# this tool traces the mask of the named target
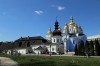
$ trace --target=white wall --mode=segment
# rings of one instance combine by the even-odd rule
[[[7,54],[11,54],[11,50],[8,50]]]
[[[15,49],[19,52],[17,53],[26,54],[26,49]]]
[[[32,49],[35,54],[38,54],[38,51],[40,55],[42,51],[43,54],[45,52],[46,48],[47,47],[43,44],[39,44],[35,45],[31,45]],[[39,47],[40,45],[44,50],[44,51],[34,50]]]
[[[51,45],[51,52],[55,52],[56,54],[56,45]],[[50,51],[50,45],[46,45],[46,47],[48,50],[49,53]]]
[[[62,36],[54,36],[52,37],[52,43],[62,43]],[[57,40],[59,40],[57,41]],[[54,40],[55,40],[55,41]],[[58,42],[59,41],[59,42]]]
[[[51,38],[52,34],[47,34],[46,37],[46,39],[51,40]]]

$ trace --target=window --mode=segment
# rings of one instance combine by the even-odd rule
[[[55,43],[55,38],[54,41]]]
[[[19,45],[20,48],[22,46],[22,42],[20,42]]]

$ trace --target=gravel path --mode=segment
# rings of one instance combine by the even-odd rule
[[[6,57],[0,57],[0,66],[19,66],[18,63],[11,59]]]

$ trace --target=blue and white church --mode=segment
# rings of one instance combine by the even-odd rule
[[[55,30],[53,31],[52,31],[50,26],[49,28],[46,35],[46,39],[51,42],[54,43],[58,43],[56,44],[60,43],[64,45],[64,49],[63,47],[65,53],[66,52],[74,52],[75,47],[76,43],[77,45],[80,40],[81,40],[85,43],[87,39],[87,37],[84,33],[82,27],[77,25],[74,21],[72,15],[70,18],[70,22],[65,24],[64,27],[63,31],[62,29],[59,25],[59,23],[56,18],[55,26]]]

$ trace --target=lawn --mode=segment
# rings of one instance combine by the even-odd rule
[[[11,58],[20,64],[20,66],[100,66],[100,58],[96,58],[90,57],[91,58],[81,57],[75,57],[61,56],[62,57],[58,56],[31,56],[33,55],[29,56],[30,55],[26,56],[24,56],[20,55],[22,56],[8,55],[0,55],[0,56],[4,57],[8,57]]]

